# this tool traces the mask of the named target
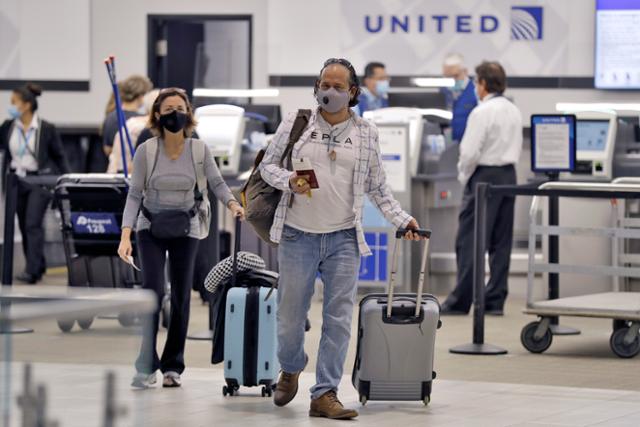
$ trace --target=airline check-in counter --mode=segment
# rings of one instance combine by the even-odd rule
[[[576,160],[572,171],[560,173],[559,180],[564,181],[585,182],[583,181],[610,182],[621,177],[640,176],[640,144],[637,128],[637,116],[633,117],[623,116],[614,111],[576,111]],[[558,224],[576,227],[611,227],[619,224],[622,218],[630,216],[634,211],[640,214],[640,206],[637,201],[567,198],[559,198],[558,203]],[[591,236],[564,236],[558,239],[558,255],[561,263],[575,265],[612,265],[618,262],[617,257],[618,248],[625,247],[627,251],[640,252],[640,247],[633,248],[635,241],[629,240]],[[612,290],[619,279],[612,277],[568,273],[559,275],[560,296],[571,296]],[[548,223],[549,215],[548,204],[542,203],[542,224]],[[542,240],[542,253],[544,260],[549,258],[549,246],[547,240]]]
[[[430,264],[432,268],[440,259],[455,259],[455,238],[458,212],[462,196],[462,188],[457,179],[458,144],[451,141],[444,135],[451,119],[451,113],[442,109],[391,107],[365,113],[364,117],[374,122],[380,130],[380,140],[387,173],[391,178],[390,184],[396,196],[406,210],[416,217],[419,223],[433,230],[430,246]],[[395,169],[402,166],[385,154],[385,137],[392,128],[406,128],[408,133],[406,141],[408,158],[406,163],[407,177],[402,179],[407,185],[399,186],[394,184]],[[369,242],[374,244],[374,257],[363,259],[360,280],[361,285],[384,285],[385,273],[388,269],[388,257],[379,255],[381,251],[386,251],[386,244],[381,244],[379,237],[375,237]],[[404,268],[406,272],[399,272],[401,279],[398,283],[415,285],[418,281],[420,248],[405,245],[404,250],[411,252],[411,257],[403,257],[407,262],[399,268]],[[365,231],[371,236],[391,227],[367,201],[364,216]],[[428,285],[432,291],[434,286],[432,276]]]

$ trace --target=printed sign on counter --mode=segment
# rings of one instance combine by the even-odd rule
[[[379,137],[379,141],[383,164],[387,177],[387,182],[393,192],[403,193],[408,191],[409,172],[409,168],[407,156],[409,140],[408,135],[408,125],[404,124],[396,125],[386,125],[378,125]]]

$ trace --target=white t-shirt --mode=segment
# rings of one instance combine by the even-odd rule
[[[357,128],[351,119],[331,127],[318,113],[316,122],[312,126],[311,132],[304,132],[308,136],[308,140],[300,140],[301,146],[298,156],[302,158],[310,158],[320,188],[312,190],[311,199],[305,194],[295,194],[292,206],[288,208],[285,224],[294,228],[311,233],[329,233],[354,227],[355,223],[353,180],[355,165],[355,143],[357,136]],[[331,161],[330,154],[333,149],[336,153],[335,160]]]
[[[460,151],[458,165],[458,179],[464,186],[473,174],[478,166],[502,166],[517,163],[520,156],[523,141],[522,132],[522,121],[521,112],[513,103],[503,96],[488,95],[472,110],[468,120],[463,138],[460,143]]]

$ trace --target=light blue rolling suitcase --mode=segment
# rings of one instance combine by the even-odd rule
[[[275,385],[280,368],[277,356],[277,325],[276,321],[277,297],[277,289],[252,284],[249,279],[249,283],[241,283],[244,287],[233,287],[228,291],[225,310],[224,345],[224,372],[226,384],[223,388],[223,396],[236,394],[240,386],[245,386],[249,387],[262,385],[262,396],[271,396]],[[240,230],[236,227],[236,244],[234,250],[234,255],[238,253]],[[234,275],[233,284],[236,285],[237,271],[236,259],[234,257]]]

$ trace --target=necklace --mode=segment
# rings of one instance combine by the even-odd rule
[[[335,144],[334,140],[343,135],[350,127],[352,119],[351,114],[345,125],[335,137],[333,135],[336,128],[332,128],[330,132],[330,136],[329,141],[327,144],[327,152],[331,161],[334,162],[337,158],[337,153],[334,148]]]

